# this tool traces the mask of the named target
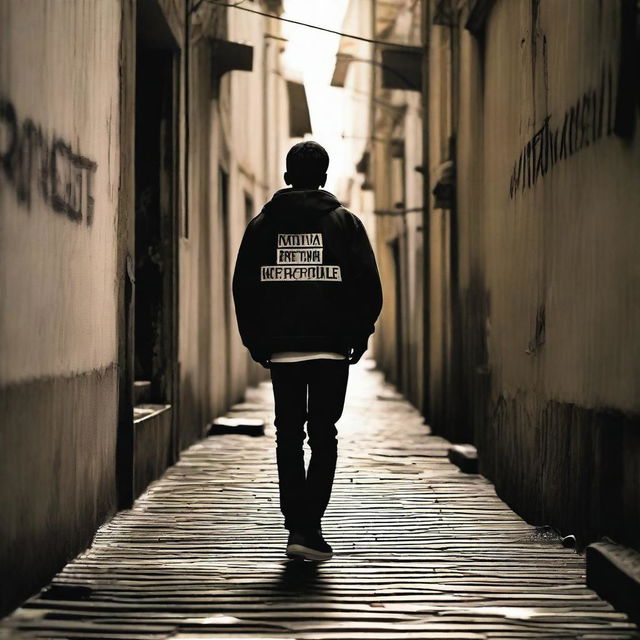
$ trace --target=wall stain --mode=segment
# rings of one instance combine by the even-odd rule
[[[533,119],[535,123],[537,120],[537,114],[535,97],[536,93],[536,71],[538,44],[537,46],[540,29],[539,24],[539,0],[531,0],[531,65],[532,87],[532,92],[534,97],[533,104]]]
[[[640,415],[624,413],[610,407],[586,407],[556,400],[545,401],[521,390],[512,395],[499,394],[490,405],[487,430],[477,444],[480,456],[481,472],[494,482],[497,494],[528,522],[535,525],[550,525],[564,535],[576,535],[579,550],[589,543],[606,535],[623,544],[636,547],[640,544],[640,501],[638,497],[636,461],[640,452]]]
[[[534,336],[530,341],[526,350],[527,355],[533,355],[539,348],[543,346],[545,342],[546,322],[546,317],[545,306],[544,304],[538,307],[536,315],[536,319]]]

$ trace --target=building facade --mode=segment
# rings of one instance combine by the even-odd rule
[[[454,441],[477,445],[481,471],[494,482],[499,495],[533,524],[549,524],[583,544],[603,536],[640,548],[640,433],[639,429],[640,341],[635,334],[640,308],[637,253],[640,151],[638,136],[639,83],[633,66],[639,52],[638,9],[636,1],[600,2],[593,0],[446,0],[353,2],[349,12],[370,17],[368,35],[379,41],[368,52],[372,70],[365,88],[353,61],[338,57],[334,79],[348,90],[369,91],[368,104],[351,103],[360,120],[369,113],[366,148],[356,169],[367,174],[360,186],[373,191],[378,259],[384,284],[385,306],[377,334],[376,357],[381,368],[423,412],[432,430]],[[411,57],[419,52],[423,78],[413,81]],[[400,67],[387,52],[397,45],[408,55]],[[399,71],[407,76],[401,89],[391,78]]]
[[[246,385],[261,378],[261,369],[250,362],[237,337],[229,288],[234,256],[247,222],[281,181],[284,153],[290,140],[290,86],[279,67],[283,43],[277,21],[195,0],[86,0],[39,0],[27,4],[11,0],[0,4],[0,402],[1,608],[5,613],[48,580],[68,559],[87,546],[99,526],[119,508],[127,507],[187,446],[205,434],[207,423],[241,397]],[[298,136],[305,128],[305,104],[296,104]],[[280,14],[281,3],[270,1],[254,6]]]
[[[448,355],[454,375],[442,384],[448,390],[432,402],[456,420],[449,427],[441,422],[437,430],[477,443],[482,472],[493,481],[499,494],[531,522],[551,525],[584,543],[604,536],[640,548],[640,432],[639,428],[640,344],[635,329],[640,318],[639,256],[635,246],[640,230],[637,214],[640,201],[637,73],[632,70],[638,54],[638,9],[635,2],[497,0],[493,2],[432,2],[429,25],[429,142],[431,167],[448,160],[453,168],[456,197],[449,208],[431,218],[445,217],[448,228],[448,271],[434,272],[432,297],[445,290],[448,310],[432,316],[431,322],[447,327],[453,341]],[[431,383],[444,378],[445,360],[431,359]],[[431,330],[432,353],[440,334]],[[431,247],[438,241],[432,226]]]
[[[421,7],[419,3],[396,0],[392,2],[349,2],[344,24],[344,32],[362,35],[379,43],[364,42],[346,37],[341,39],[332,85],[343,87],[350,105],[345,134],[345,147],[354,177],[350,183],[349,203],[362,203],[369,212],[372,241],[375,247],[384,293],[384,305],[373,342],[375,359],[388,378],[420,408],[425,408],[424,351],[424,264],[423,239],[422,112],[422,94]]]

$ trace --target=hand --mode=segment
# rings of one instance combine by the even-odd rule
[[[352,347],[348,360],[350,365],[355,364],[361,359],[362,355],[366,352],[368,345],[368,339],[363,342],[359,342],[356,346]]]
[[[250,351],[250,354],[253,360],[258,363],[266,369],[270,369],[271,365],[271,362],[269,358],[266,354],[255,351]]]

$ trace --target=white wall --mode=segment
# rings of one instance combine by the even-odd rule
[[[640,347],[636,329],[640,321],[640,255],[638,251],[640,196],[640,151],[637,102],[631,104],[636,132],[623,135],[614,129],[616,107],[624,97],[618,84],[623,21],[618,2],[499,0],[488,15],[483,39],[460,31],[459,108],[457,145],[463,339],[465,388],[450,388],[452,399],[466,399],[465,423],[472,423],[483,473],[492,478],[499,494],[532,523],[548,523],[563,532],[576,534],[581,544],[606,535],[632,546],[640,545],[638,484]],[[450,79],[444,55],[437,66],[431,85]],[[443,115],[431,121],[434,137],[449,130]],[[636,61],[630,57],[633,75]]]
[[[116,358],[115,303],[116,210],[118,194],[118,58],[120,9],[118,3],[89,0],[80,6],[71,0],[37,0],[29,3],[6,1],[0,5],[0,97],[15,109],[19,151],[22,155],[23,166],[16,166],[14,179],[0,169],[0,351],[0,384],[41,377],[76,373],[110,365]],[[44,199],[39,184],[43,161],[50,189],[54,179],[47,152],[57,140],[96,165],[95,171],[78,169],[69,174],[72,165],[67,152],[57,153],[58,187],[64,201],[68,182],[73,179],[72,198],[81,198],[76,206],[82,219],[73,220],[64,212],[55,211],[51,196]],[[13,125],[6,114],[0,121],[0,152],[6,156],[14,135]],[[30,147],[23,126],[33,123],[45,144]],[[16,182],[23,180],[30,194],[30,202],[19,202]],[[88,196],[94,199],[92,221],[88,220]]]
[[[636,139],[628,142],[607,131],[616,101],[620,22],[618,3],[605,3],[599,11],[591,2],[576,0],[567,3],[541,2],[538,22],[532,30],[528,3],[499,2],[489,22],[487,37],[485,129],[486,194],[485,209],[488,224],[490,283],[492,294],[492,325],[490,345],[496,391],[514,395],[519,389],[537,387],[547,398],[588,407],[610,406],[629,411],[639,411],[640,344],[635,337],[640,320],[640,257],[637,248],[640,226],[636,213],[640,210],[640,147]],[[595,105],[602,104],[602,132],[593,137],[591,113],[584,116],[587,137],[579,150],[559,160],[529,188],[520,188],[511,196],[510,179],[523,149],[549,116],[549,129],[561,136],[565,114],[587,95],[595,97]],[[545,344],[530,356],[526,353],[535,331],[536,313],[542,305],[546,310]],[[605,86],[602,94],[602,68],[605,72]]]
[[[0,433],[1,575],[0,582],[0,613],[16,605],[88,544],[95,531],[116,507],[117,357],[117,280],[116,263],[120,168],[120,84],[119,68],[121,2],[99,0],[5,0],[0,3]]]

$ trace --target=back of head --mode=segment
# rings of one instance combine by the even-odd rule
[[[324,186],[326,179],[326,174],[329,164],[329,157],[325,149],[317,143],[312,141],[306,141],[295,144],[289,151],[286,158],[286,167],[285,182],[297,188],[315,189],[319,186]]]

